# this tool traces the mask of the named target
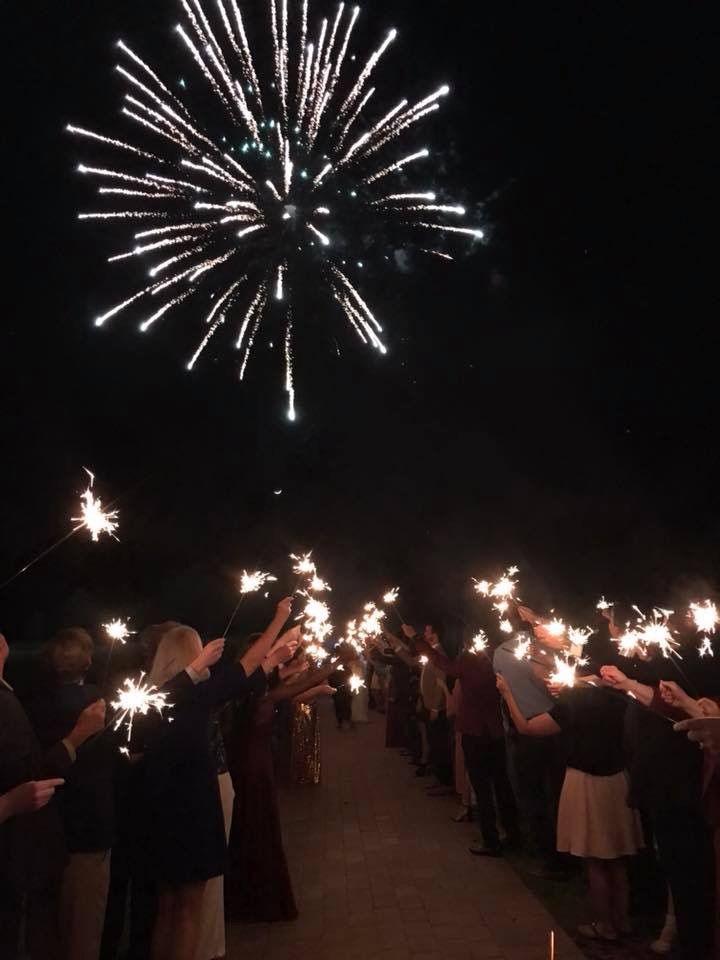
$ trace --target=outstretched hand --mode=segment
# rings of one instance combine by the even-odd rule
[[[679,732],[687,732],[689,740],[699,743],[702,748],[713,754],[720,754],[720,717],[704,717],[684,720],[675,724],[674,729]]]

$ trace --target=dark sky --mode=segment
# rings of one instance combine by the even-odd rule
[[[708,215],[712,37],[701,7],[665,12],[660,5],[551,3],[367,2],[363,17],[381,33],[393,23],[402,31],[382,77],[388,101],[404,88],[419,95],[446,79],[455,93],[431,133],[448,184],[483,221],[489,242],[452,266],[418,264],[406,275],[379,267],[368,277],[368,294],[381,306],[391,351],[383,361],[358,349],[335,315],[305,329],[297,374],[300,418],[293,426],[284,420],[280,363],[260,362],[240,387],[233,357],[219,345],[190,377],[185,371],[187,321],[141,339],[132,319],[95,331],[90,319],[119,292],[103,259],[123,241],[74,220],[90,199],[89,186],[72,172],[79,159],[97,160],[94,149],[63,134],[67,121],[117,129],[112,43],[120,34],[145,50],[158,68],[178,71],[167,32],[178,16],[174,0],[75,0],[71,3],[15,2],[6,12],[3,179],[6,290],[0,361],[3,393],[0,580],[65,532],[86,464],[96,470],[105,499],[120,497],[121,542],[94,546],[78,536],[0,594],[0,625],[27,639],[75,618],[87,622],[116,610],[146,617],[177,616],[216,630],[232,600],[232,573],[260,562],[282,572],[290,548],[314,547],[342,607],[362,601],[390,582],[402,584],[409,607],[467,613],[467,579],[518,562],[531,600],[574,611],[606,592],[648,603],[695,589],[696,576],[714,583],[720,515],[716,474],[716,312],[712,297],[714,226]]]

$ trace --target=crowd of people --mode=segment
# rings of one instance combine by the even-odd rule
[[[224,639],[203,644],[196,630],[172,621],[147,628],[134,648],[138,659],[136,676],[167,696],[168,710],[135,715],[131,728],[116,724],[109,704],[122,679],[108,674],[93,680],[93,638],[82,628],[63,629],[41,649],[28,696],[22,703],[3,676],[10,648],[0,634],[0,957],[39,960],[207,960],[225,956],[225,919],[253,922],[295,919],[297,912],[283,845],[275,788],[277,775],[298,783],[317,783],[321,773],[315,701],[334,692],[327,679],[356,656],[349,647],[320,666],[307,660],[297,626],[283,632],[292,609],[289,597],[278,605],[276,615],[263,633],[252,636],[236,655],[226,651]]]
[[[275,783],[318,784],[321,766],[316,702],[332,694],[339,730],[368,721],[368,706],[385,715],[386,745],[407,757],[420,777],[434,777],[429,796],[458,795],[457,822],[478,821],[480,838],[469,850],[477,857],[499,857],[521,849],[531,857],[531,870],[562,883],[575,862],[584,863],[589,893],[587,917],[578,934],[610,945],[633,935],[633,911],[653,869],[667,898],[666,923],[651,948],[689,960],[716,958],[720,837],[720,686],[716,658],[699,659],[696,644],[671,657],[622,657],[611,640],[618,632],[611,612],[597,628],[576,681],[560,687],[553,683],[553,662],[569,641],[540,614],[515,604],[509,614],[514,632],[482,645],[469,637],[460,651],[445,650],[438,623],[367,638],[364,645],[341,643],[325,658],[309,659],[300,625],[286,630],[292,600],[282,600],[268,627],[231,652],[222,639],[203,644],[196,631],[175,621],[148,627],[133,646],[136,674],[166,696],[169,709],[137,714],[131,726],[116,723],[110,701],[127,672],[114,676],[110,657],[99,670],[91,636],[82,627],[59,631],[39,652],[28,694],[22,701],[3,677],[9,646],[0,634],[0,957],[53,960],[212,960],[225,956],[225,922],[293,921],[297,910],[283,844]]]
[[[683,645],[684,623],[677,620],[678,649],[673,656],[621,656],[614,641],[622,632],[611,610],[605,614],[586,650],[577,678],[561,687],[554,679],[557,656],[570,648],[566,635],[551,628],[551,620],[521,605],[512,605],[512,637],[498,633],[498,642],[480,645],[470,636],[455,657],[444,650],[437,625],[427,624],[421,634],[405,624],[399,637],[388,632],[369,656],[370,688],[377,708],[386,712],[386,745],[406,755],[420,777],[435,774],[430,796],[457,794],[461,804],[456,821],[478,820],[480,840],[469,848],[475,856],[496,857],[521,849],[527,869],[549,880],[564,882],[581,861],[588,881],[587,919],[577,930],[580,937],[612,945],[636,936],[632,917],[636,904],[646,908],[648,890],[660,884],[666,923],[650,947],[656,953],[697,960],[720,956],[720,676],[713,656],[700,657],[696,634]]]

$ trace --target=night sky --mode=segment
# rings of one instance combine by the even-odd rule
[[[170,0],[82,0],[51,4],[24,0],[5,11],[4,108],[5,297],[0,365],[4,404],[0,425],[2,532],[0,581],[66,531],[87,464],[96,471],[101,495],[119,499],[121,544],[76,537],[0,594],[0,627],[16,640],[39,640],[53,627],[128,612],[138,625],[160,616],[186,619],[208,632],[222,626],[233,600],[233,577],[240,568],[264,565],[283,573],[289,550],[314,548],[321,571],[334,583],[338,617],[393,583],[402,585],[408,615],[473,616],[467,580],[518,563],[527,599],[572,613],[592,606],[600,593],[642,602],[677,602],[715,583],[720,510],[717,488],[717,314],[712,305],[714,226],[708,215],[712,40],[701,10],[622,4],[366,1],[367,43],[395,24],[402,33],[380,76],[388,101],[406,90],[419,96],[447,80],[454,94],[426,133],[447,184],[483,224],[488,241],[454,264],[417,263],[405,274],[381,264],[368,270],[367,289],[388,329],[388,357],[362,351],[336,312],[312,318],[302,339],[297,374],[299,420],[289,425],[284,415],[280,358],[267,352],[239,385],[235,354],[220,340],[190,376],[183,367],[199,327],[191,310],[141,338],[133,315],[96,330],[91,318],[127,291],[103,260],[124,247],[122,236],[75,220],[77,210],[92,208],[90,184],[73,173],[78,160],[95,161],[103,154],[62,131],[68,121],[116,131],[120,87],[112,74],[114,39],[126,37],[170,78],[178,74],[176,43],[169,33],[179,6]],[[247,609],[248,626],[267,615],[267,604]]]

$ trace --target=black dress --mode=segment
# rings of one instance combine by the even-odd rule
[[[177,705],[162,724],[156,724],[145,745],[144,756],[138,767],[135,794],[137,821],[143,833],[151,875],[162,885],[178,886],[205,881],[224,873],[226,854],[225,830],[219,793],[216,763],[210,740],[210,720],[221,705],[232,699],[241,699],[252,692],[265,690],[266,680],[263,671],[258,669],[249,679],[239,663],[214,669],[209,680],[199,683],[190,694]]]

